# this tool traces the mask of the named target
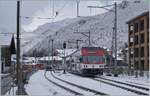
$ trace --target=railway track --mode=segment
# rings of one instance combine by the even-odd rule
[[[51,80],[46,76],[46,72],[45,71],[44,75],[47,80],[52,83],[59,87],[60,87],[66,90],[67,91],[68,91],[76,95],[84,95],[71,89],[57,83]]]
[[[56,79],[60,81],[68,84],[75,87],[80,88],[78,89],[82,90],[93,93],[95,95],[108,95],[106,94],[101,92],[88,88],[75,84],[64,80],[57,77],[51,72],[51,75]],[[73,91],[72,88],[71,90]],[[84,94],[79,94],[82,95]],[[52,80],[52,82],[53,82],[53,81]],[[62,85],[61,84],[61,86],[62,86]]]
[[[93,80],[99,81],[116,87],[121,88],[127,90],[127,91],[131,91],[131,92],[137,93],[138,95],[150,95],[148,93],[143,92],[137,89],[134,89],[127,87],[121,85],[115,84],[116,83],[109,82],[105,80],[102,80],[102,79],[100,80],[100,79],[93,79]],[[91,78],[92,79],[92,78]]]
[[[110,81],[103,78],[98,78],[98,79],[95,79],[95,78],[91,77],[90,78],[88,77],[87,78],[91,79],[96,81],[99,81],[109,85],[108,84],[138,94],[138,95],[149,95],[149,90],[147,88],[143,88],[144,87],[140,88],[139,86],[138,87],[134,86],[135,87],[134,89],[133,88],[129,88],[129,87],[131,87],[132,85],[128,85],[127,83],[126,86],[122,86],[122,85],[120,85],[122,82],[121,83],[115,82],[115,81],[114,82],[112,81],[112,82],[110,82],[111,80]],[[80,77],[84,77],[81,75],[80,74],[71,73],[71,74],[74,74],[80,76]],[[143,92],[141,90],[138,89],[143,89],[144,91],[147,91],[147,92]],[[128,88],[127,86],[129,86]],[[135,89],[135,88],[137,88]]]
[[[99,78],[103,79],[114,82],[118,83],[129,86],[137,88],[144,90],[149,91],[149,90],[150,89],[145,87],[132,84],[122,82],[114,80],[108,79],[103,77],[97,76]]]

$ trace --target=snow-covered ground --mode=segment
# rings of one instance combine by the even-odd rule
[[[68,95],[66,96],[72,95],[71,93],[55,85],[50,82],[44,77],[44,72],[46,71],[42,70],[40,70],[38,71],[30,77],[29,82],[29,84],[25,86],[25,87],[27,94],[31,96],[31,95],[34,96],[32,95],[37,96],[45,96],[43,95],[50,96],[61,96]]]
[[[137,95],[129,91],[124,90],[120,88],[115,87],[104,83],[89,79],[89,78],[77,76],[72,74],[66,73],[68,74],[56,73],[55,72],[55,76],[59,77],[60,78],[69,82],[71,82],[85,87],[96,90],[100,92],[101,92],[112,95]]]
[[[41,96],[45,95],[52,96],[71,96],[75,95],[71,93],[70,92],[55,85],[47,80],[44,75],[45,71],[46,70],[39,70],[30,77],[29,82],[26,86],[25,84],[25,89],[28,95],[33,96]],[[68,74],[63,74],[62,71],[55,71],[57,72],[53,73],[55,76],[64,80],[75,84],[80,85],[87,88],[95,90],[100,92],[105,93],[109,95],[132,95],[136,96],[137,94],[117,87],[106,84],[102,82],[93,80],[87,77],[81,77],[73,74],[67,73]],[[91,92],[80,89],[76,87],[60,81],[56,79],[51,75],[50,71],[47,71],[46,74],[47,77],[54,82],[58,84],[60,84],[71,89],[83,94],[88,95],[93,95],[91,96],[95,95]],[[114,77],[103,76],[103,77],[111,79],[126,81],[130,81],[129,82],[132,80],[131,78],[127,78],[119,77],[118,78]],[[13,89],[11,89],[10,93],[10,95],[8,91],[6,95],[7,96],[15,96],[15,93],[16,87]],[[142,80],[141,78],[139,81]],[[137,81],[132,81],[135,82]],[[148,85],[148,82],[147,83]]]
[[[106,76],[105,73],[102,77],[109,79],[110,79],[123,82],[127,83],[131,83],[132,84],[142,86],[148,88],[149,88],[150,85],[149,84],[150,81],[149,78],[145,77],[147,76],[135,78],[135,76],[121,75],[117,77],[110,76]]]

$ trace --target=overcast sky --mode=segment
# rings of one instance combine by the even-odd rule
[[[66,18],[75,18],[76,16],[76,0],[38,0],[21,0],[21,16],[37,17],[48,18],[52,18],[53,15],[52,14],[57,11],[59,13],[54,20],[55,21],[62,20]],[[12,32],[16,32],[16,1],[18,0],[0,0],[0,32],[6,32],[4,33]],[[119,0],[83,0],[85,1],[80,0],[79,11],[79,15],[82,16],[87,16],[96,15],[102,13],[106,12],[105,11],[101,9],[90,9],[86,7],[90,5],[97,6],[102,6],[107,4],[111,4],[115,1],[121,1]],[[38,26],[42,25],[49,22],[52,22],[52,19],[43,19],[31,18],[25,19],[27,18],[21,18],[21,26],[22,31],[24,30],[28,32],[35,30]]]

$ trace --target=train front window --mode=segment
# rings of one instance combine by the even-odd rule
[[[83,62],[86,63],[95,63],[104,62],[104,57],[100,56],[83,56]]]

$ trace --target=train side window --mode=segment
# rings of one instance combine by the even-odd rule
[[[83,58],[81,56],[79,59],[80,63],[83,62]]]

